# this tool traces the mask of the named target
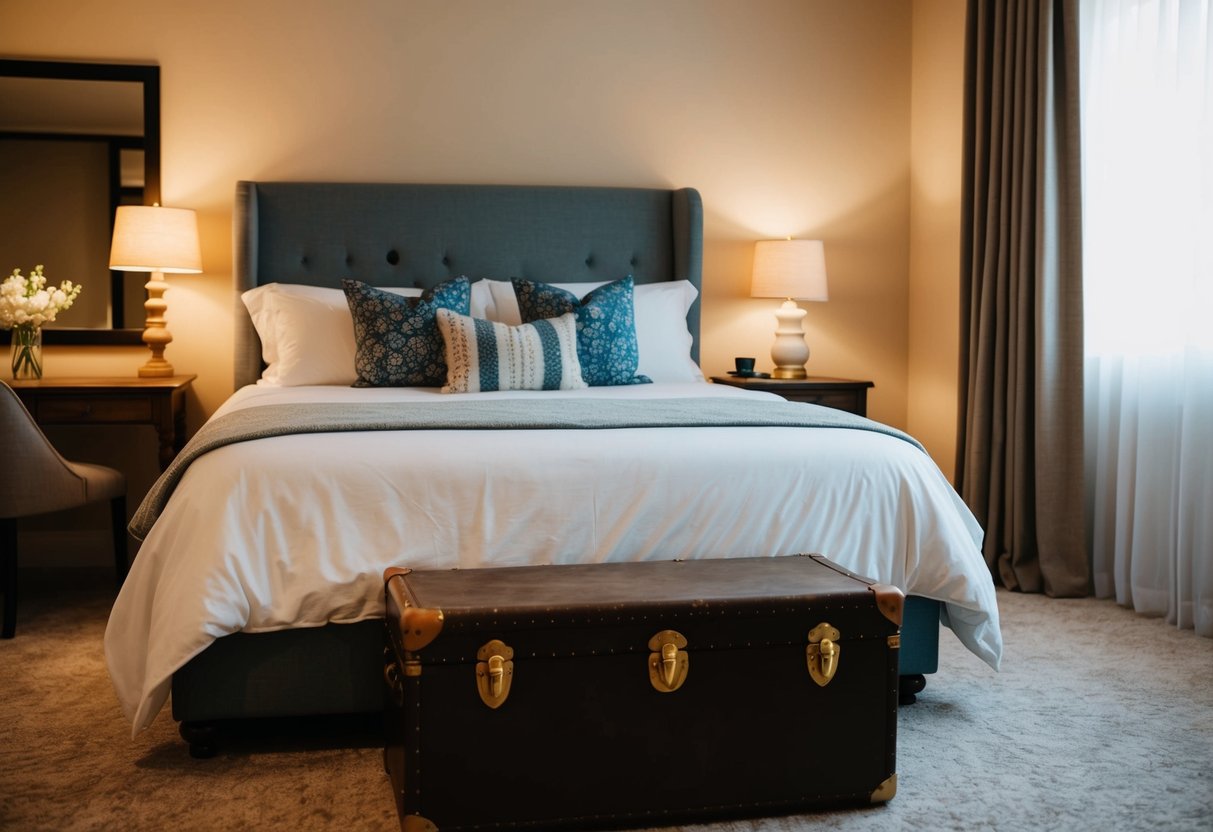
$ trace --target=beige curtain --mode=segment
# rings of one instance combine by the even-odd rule
[[[986,530],[983,552],[993,573],[1007,588],[1065,596],[1089,594],[1090,572],[1085,541],[1083,474],[1083,364],[1077,0],[969,0],[967,25],[964,186],[962,214],[961,364],[957,488]]]

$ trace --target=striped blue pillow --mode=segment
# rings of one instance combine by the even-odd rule
[[[577,354],[576,316],[572,313],[515,326],[474,318],[445,309],[437,309],[436,320],[444,342],[448,381],[441,392],[454,393],[505,390],[566,390],[586,387]]]

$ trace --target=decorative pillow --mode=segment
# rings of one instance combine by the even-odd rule
[[[356,381],[354,332],[350,310],[342,290],[297,284],[270,283],[247,291],[241,295],[261,342],[263,359],[266,365],[258,384],[265,386],[349,385]],[[404,296],[421,296],[421,289],[392,288],[383,290]]]
[[[637,372],[650,378],[655,382],[682,382],[703,381],[703,373],[690,355],[693,339],[687,327],[686,315],[698,295],[697,289],[688,280],[640,284],[634,286],[634,310],[639,358]],[[522,322],[512,282],[484,280],[475,285],[485,284],[493,300],[486,316],[490,319],[513,325]],[[550,285],[580,295],[606,284],[602,283],[556,283]],[[480,317],[473,307],[473,316]]]
[[[418,298],[406,298],[374,288],[358,281],[344,280],[342,284],[352,316],[356,348],[355,365],[357,376],[354,387],[411,386],[440,386],[446,378],[443,341],[435,319],[437,309],[444,308],[466,315],[470,309],[470,284],[466,277],[461,277],[443,283],[425,292]]]
[[[444,342],[447,367],[447,382],[441,392],[454,393],[505,390],[566,390],[586,387],[578,360],[576,318],[573,313],[514,326],[458,314],[446,309],[437,309],[436,320]]]
[[[650,383],[650,379],[636,374],[638,359],[633,294],[633,278],[629,276],[593,290],[579,300],[575,294],[548,284],[518,279],[512,281],[521,317],[524,322],[556,317],[572,311],[577,319],[578,354],[584,379],[589,386],[605,386]]]

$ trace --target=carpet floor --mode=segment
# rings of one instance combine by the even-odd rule
[[[915,705],[900,709],[897,796],[884,806],[682,827],[687,832],[750,832],[918,830],[1213,830],[1213,642],[1095,599],[1063,600],[999,592],[1006,651],[1002,672],[994,674],[945,631],[941,643],[941,667]],[[23,572],[17,638],[0,643],[0,830],[390,830],[398,827],[377,733],[366,725],[339,723],[303,738],[271,727],[228,744],[213,760],[192,760],[166,709],[150,729],[133,740],[116,704],[103,663],[102,636],[113,595],[106,576],[81,576],[61,569],[50,576]]]

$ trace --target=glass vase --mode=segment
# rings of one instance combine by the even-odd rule
[[[42,331],[40,327],[27,324],[13,326],[11,345],[11,364],[12,378],[16,380],[41,379],[43,374]]]

